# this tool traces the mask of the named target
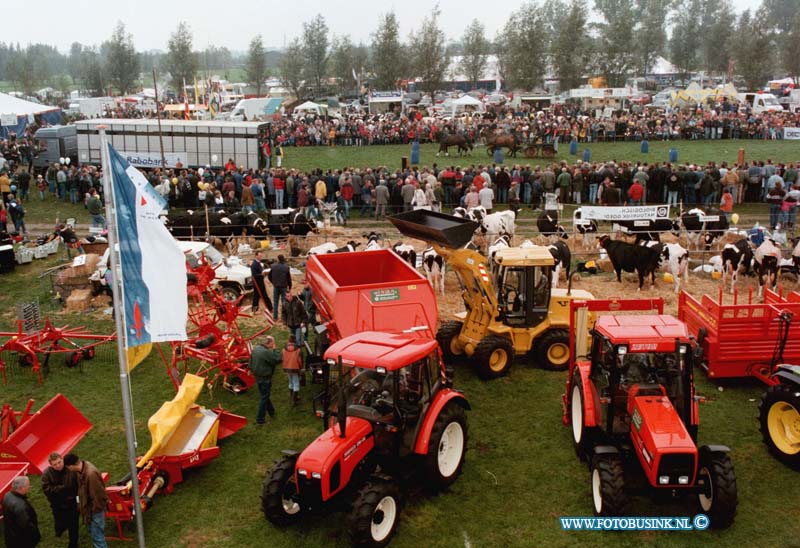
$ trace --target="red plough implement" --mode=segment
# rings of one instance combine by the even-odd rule
[[[241,297],[235,302],[227,301],[220,291],[211,286],[214,279],[214,269],[203,261],[196,268],[189,271],[188,295],[190,300],[189,321],[193,326],[188,332],[189,340],[171,343],[171,365],[168,369],[174,385],[178,389],[181,374],[191,373],[206,378],[208,386],[213,386],[221,379],[224,387],[236,393],[247,390],[256,383],[248,368],[253,340],[270,329],[275,321],[265,312],[264,326],[248,336],[244,335],[238,324],[239,318],[253,318],[240,305]],[[193,367],[193,361],[200,362]]]
[[[24,333],[23,328],[23,320],[18,320],[18,330],[14,332],[0,332],[0,336],[8,339],[0,345],[0,372],[3,378],[3,382],[7,384],[5,365],[1,357],[4,350],[18,353],[20,366],[31,367],[31,371],[36,375],[40,384],[42,383],[42,368],[48,367],[50,356],[54,354],[64,354],[67,367],[75,367],[84,359],[92,359],[95,354],[95,347],[115,339],[115,334],[107,335],[94,334],[81,327],[54,327],[47,318],[44,327],[31,333]],[[43,364],[39,359],[39,355],[44,355]]]
[[[172,493],[176,484],[182,483],[185,470],[207,465],[219,455],[218,440],[226,438],[245,426],[246,418],[226,412],[220,408],[209,410],[194,404],[204,385],[203,377],[187,375],[173,400],[165,403],[148,421],[152,442],[150,449],[137,463],[138,471],[139,491],[143,512],[151,508],[155,495]],[[122,527],[124,523],[132,521],[135,509],[131,488],[132,482],[128,478],[106,489],[110,499],[106,516],[116,521],[118,539],[124,539]]]
[[[778,383],[777,379],[771,375],[776,366],[785,363],[800,363],[800,321],[792,321],[793,317],[800,320],[800,293],[792,292],[785,297],[767,289],[763,303],[737,303],[726,305],[705,295],[699,301],[684,291],[679,296],[679,319],[685,323],[692,334],[698,335],[702,328],[708,335],[702,340],[703,360],[702,366],[711,378],[718,379],[752,376],[771,386]]]
[[[46,404],[37,413],[30,413],[34,402],[30,400],[22,412],[14,411],[10,405],[4,404],[0,413],[0,500],[9,489],[14,478],[23,474],[41,474],[47,466],[50,453],[57,452],[63,454],[71,451],[91,428],[92,424],[77,410],[65,396],[58,394]]]

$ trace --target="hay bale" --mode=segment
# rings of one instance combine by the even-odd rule
[[[83,276],[83,277],[91,275],[96,269],[100,259],[99,255],[92,253],[86,253],[88,254],[80,255],[73,261],[73,265],[65,270],[62,274],[68,273],[70,274],[64,277],[78,277]],[[60,274],[59,279],[63,278]]]
[[[66,300],[66,312],[80,312],[86,310],[90,306],[92,299],[91,289],[74,289]]]

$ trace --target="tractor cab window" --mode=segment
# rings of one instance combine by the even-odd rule
[[[511,323],[524,323],[526,316],[526,270],[522,268],[507,268],[501,271],[498,296],[501,308],[505,314],[506,319]]]
[[[551,279],[551,267],[543,267],[532,270],[535,274],[533,293],[533,308],[546,308],[549,306]]]

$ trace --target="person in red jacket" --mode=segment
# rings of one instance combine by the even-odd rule
[[[344,220],[349,219],[349,211],[353,204],[353,199],[354,191],[350,177],[346,177],[340,188],[341,196],[344,201],[345,208],[344,215]]]
[[[285,173],[283,170],[279,170],[273,178],[273,185],[275,190],[276,196],[276,209],[283,209],[284,198],[285,188]]]
[[[628,205],[641,205],[644,192],[644,189],[638,179],[634,179],[633,184],[629,187],[628,192]]]

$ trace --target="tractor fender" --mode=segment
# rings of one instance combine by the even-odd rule
[[[794,365],[780,365],[773,374],[771,378],[775,379],[780,383],[786,385],[794,385],[796,389],[800,389],[800,366]]]
[[[730,448],[726,446],[722,445],[704,445],[699,448],[699,453],[703,455],[709,453],[726,453],[730,452]]]
[[[430,436],[435,422],[445,405],[452,401],[466,410],[471,410],[471,407],[462,392],[454,389],[446,388],[437,393],[428,411],[420,428],[414,448],[414,453],[425,455],[428,451]]]
[[[619,454],[619,450],[617,447],[609,445],[599,445],[594,448],[594,454],[599,455],[606,455]]]
[[[584,399],[584,427],[593,427],[597,426],[597,418],[596,409],[597,411],[596,391],[592,382],[589,376],[591,366],[590,362],[583,362],[577,365],[581,380]]]

